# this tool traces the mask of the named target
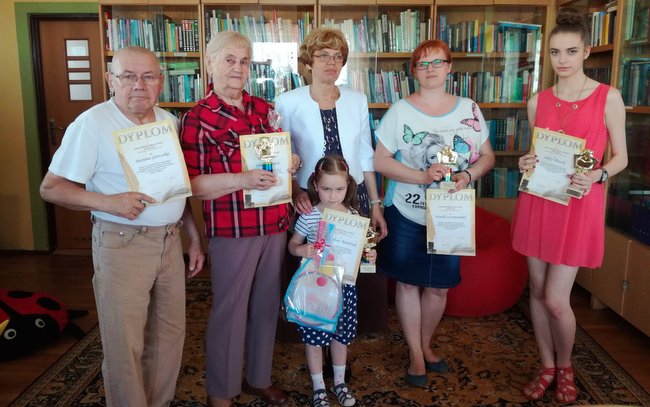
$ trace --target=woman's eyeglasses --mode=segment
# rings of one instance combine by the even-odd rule
[[[133,85],[139,80],[137,79],[142,79],[145,84],[150,85],[154,85],[160,82],[160,76],[148,73],[141,75],[143,76],[138,76],[134,74],[130,73],[124,73],[120,74],[110,73],[119,80],[121,84],[129,86]]]
[[[337,63],[342,63],[344,59],[344,55],[340,54],[331,55],[327,53],[322,53],[320,54],[314,54],[313,57],[324,63],[327,63],[333,60]]]
[[[446,62],[447,63],[451,61],[444,59],[434,59],[436,60],[428,61],[421,61],[416,63],[415,65],[416,69],[421,70],[427,70],[430,65],[434,68],[439,68],[443,66]]]

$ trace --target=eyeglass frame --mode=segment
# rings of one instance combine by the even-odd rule
[[[415,69],[418,70],[425,71],[423,70],[428,70],[429,66],[431,66],[435,69],[436,68],[441,68],[446,63],[452,62],[450,60],[444,59],[435,59],[431,61],[419,61],[415,63]]]
[[[131,86],[135,85],[139,79],[142,79],[143,83],[151,86],[156,85],[160,83],[160,79],[161,74],[156,75],[152,73],[145,73],[141,75],[137,75],[133,73],[123,72],[122,74],[118,74],[111,72],[112,76],[118,79],[121,84]],[[126,77],[134,77],[130,79],[122,79]]]
[[[342,53],[338,53],[333,55],[326,53],[328,52],[322,52],[324,53],[316,54],[317,53],[312,54],[312,58],[318,59],[319,60],[324,63],[328,63],[333,60],[336,63],[342,63],[345,61],[345,57]]]

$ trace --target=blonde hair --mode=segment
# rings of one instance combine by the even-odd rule
[[[312,53],[326,48],[338,50],[343,54],[343,66],[347,61],[349,50],[347,42],[342,32],[338,30],[327,28],[318,28],[311,31],[305,38],[299,50],[299,59],[303,64],[312,66],[313,60]]]

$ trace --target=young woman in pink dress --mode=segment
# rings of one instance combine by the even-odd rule
[[[512,241],[515,250],[527,256],[530,282],[530,306],[534,330],[542,365],[534,378],[523,390],[526,397],[532,400],[542,399],[548,386],[556,379],[555,399],[561,403],[573,403],[578,396],[571,363],[576,327],[575,317],[570,305],[570,293],[579,267],[597,268],[601,265],[604,251],[604,181],[624,169],[627,164],[625,129],[625,108],[618,90],[587,77],[582,66],[590,54],[589,33],[579,12],[571,7],[560,10],[549,39],[550,59],[557,78],[556,84],[531,98],[527,108],[530,128],[539,127],[586,139],[586,148],[592,150],[599,163],[591,170],[582,175],[570,175],[572,185],[584,191],[582,199],[571,199],[567,206],[524,193],[520,193],[513,218]],[[528,154],[519,158],[519,168],[522,173],[534,169],[537,161],[536,155]],[[609,140],[612,155],[603,163],[605,148]]]

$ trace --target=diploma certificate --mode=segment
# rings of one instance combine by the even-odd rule
[[[426,189],[426,196],[427,253],[432,254],[474,256],[476,252],[475,235],[475,189],[464,189],[450,194],[447,190],[437,189]]]
[[[271,170],[278,179],[278,183],[267,190],[243,189],[245,208],[250,208],[276,205],[291,201],[292,181],[288,170],[292,160],[291,153],[291,144],[289,132],[279,132],[277,133],[255,134],[239,136],[242,161],[242,171],[247,171],[253,169]],[[261,153],[260,145],[271,145],[270,151],[266,150],[264,154]]]
[[[113,131],[114,140],[117,150],[130,190],[140,192],[150,196],[160,203],[188,197],[192,195],[190,182],[175,125],[172,120],[169,119],[139,126]]]
[[[530,170],[524,174],[520,183],[519,190],[567,206],[571,197],[565,192],[570,183],[570,176],[575,172],[574,164],[575,158],[585,148],[585,140],[565,134],[535,127],[534,130],[530,154],[536,154],[539,161],[534,169]]]
[[[357,276],[359,271],[360,263],[368,228],[370,223],[370,219],[361,216],[328,209],[326,208],[323,214],[323,220],[329,224],[334,225],[333,232],[329,243],[331,250],[335,257],[334,262],[335,265],[342,265],[344,269],[343,283],[355,285]]]

